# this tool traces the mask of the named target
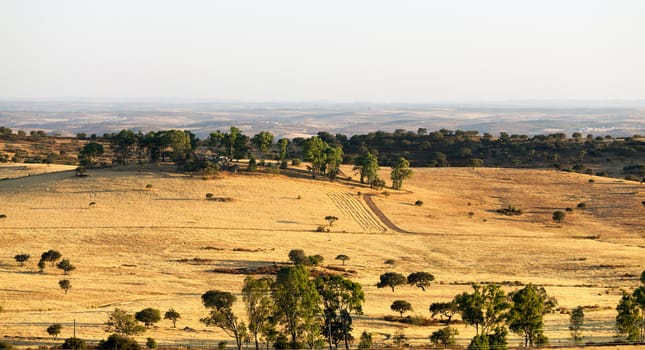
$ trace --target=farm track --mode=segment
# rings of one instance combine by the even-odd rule
[[[412,232],[404,230],[399,227],[392,222],[376,205],[372,199],[373,194],[363,194],[363,198],[365,202],[370,209],[389,229],[399,233],[412,233]]]
[[[380,218],[376,212],[372,209],[372,213],[363,205],[349,193],[328,192],[327,194],[337,208],[341,210],[344,213],[351,216],[366,232],[376,232],[381,233],[386,232],[386,228],[379,221]]]

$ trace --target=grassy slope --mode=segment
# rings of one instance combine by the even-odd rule
[[[207,314],[200,303],[200,295],[211,288],[239,292],[243,276],[217,274],[207,271],[214,266],[246,266],[285,261],[289,249],[304,248],[308,254],[322,254],[328,264],[341,265],[332,259],[341,252],[352,257],[347,266],[359,272],[351,278],[363,284],[367,298],[364,315],[355,320],[356,336],[363,330],[391,334],[397,326],[382,321],[394,299],[410,300],[417,314],[428,317],[427,307],[433,301],[447,301],[459,292],[469,290],[468,282],[513,281],[542,284],[566,309],[581,305],[598,305],[596,311],[587,311],[587,322],[594,325],[594,335],[609,336],[621,288],[632,288],[638,284],[636,276],[645,268],[645,231],[643,223],[645,185],[598,177],[590,184],[587,176],[549,171],[450,168],[446,169],[415,169],[415,176],[404,184],[405,191],[375,198],[376,204],[396,225],[415,234],[374,232],[369,218],[363,217],[357,191],[370,192],[363,187],[271,175],[227,175],[209,181],[153,170],[141,172],[122,170],[96,171],[86,179],[75,178],[72,173],[60,173],[0,182],[0,211],[8,217],[0,222],[0,304],[6,310],[0,315],[1,335],[25,337],[46,337],[45,327],[56,321],[65,324],[61,337],[71,337],[71,321],[76,318],[78,336],[91,339],[105,338],[102,324],[108,312],[118,307],[134,312],[148,306],[166,310],[173,307],[183,315],[176,330],[166,320],[142,336],[168,343],[202,340],[211,345],[227,337],[217,329],[203,327],[198,320]],[[434,273],[438,282],[425,293],[407,286],[394,292],[374,287],[380,274],[387,271],[406,273],[423,270]],[[73,286],[67,296],[58,288],[61,272],[49,267],[44,275],[37,273],[36,263],[41,252],[56,248],[78,268],[69,277]],[[567,315],[547,315],[547,335],[554,339],[567,337]],[[435,327],[408,327],[405,332],[415,344],[423,344]],[[588,205],[584,211],[574,209],[562,224],[554,224],[549,217],[554,210],[575,207],[581,201]],[[519,217],[501,217],[493,211],[509,203],[526,211]],[[330,234],[313,232],[327,214],[339,217]],[[12,256],[24,252],[33,255],[26,267],[19,269]],[[233,198],[233,202],[210,202],[203,199],[209,191],[217,197]],[[177,259],[213,259],[207,265],[184,264]],[[472,335],[472,329],[458,326],[462,343]],[[237,248],[259,249],[255,252],[233,251]],[[395,259],[395,266],[384,265],[385,259]],[[412,205],[417,200],[425,201],[422,207]]]

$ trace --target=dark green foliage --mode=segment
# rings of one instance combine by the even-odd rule
[[[257,170],[257,160],[253,157],[252,156],[249,160],[248,164],[247,171],[252,172],[258,171]]]
[[[19,264],[22,267],[27,260],[29,260],[30,256],[29,254],[18,254],[14,256],[15,259]]]
[[[308,265],[314,266],[318,266],[321,265],[324,260],[324,257],[318,254],[310,256],[307,257],[308,261]]]
[[[100,143],[92,142],[88,142],[79,153],[79,158],[81,166],[92,166],[94,163],[94,158],[100,156],[104,154],[104,147]]]
[[[172,321],[173,327],[174,328],[176,328],[176,321],[181,318],[181,315],[176,311],[172,308],[171,307],[164,315],[164,319]]]
[[[49,326],[48,326],[46,330],[49,335],[52,336],[53,339],[56,340],[61,331],[62,327],[62,325],[57,323]]]
[[[98,350],[141,350],[140,345],[133,339],[122,335],[116,334],[112,334],[105,340],[100,341],[97,347]]]
[[[582,344],[582,327],[584,324],[584,310],[580,305],[578,307],[572,310],[570,315],[569,324],[569,329],[571,333],[571,337],[575,344]]]
[[[360,175],[360,183],[365,183],[370,184],[370,187],[374,187],[374,182],[378,177],[379,166],[377,157],[368,152],[362,156],[357,158],[354,163],[354,170],[358,170]]]
[[[377,284],[377,288],[391,287],[393,293],[396,286],[403,285],[407,284],[407,278],[403,275],[398,273],[392,272],[388,272],[381,275],[380,280]]]
[[[55,250],[50,250],[41,254],[41,260],[46,262],[50,262],[51,266],[54,266],[55,262],[61,258],[62,257],[61,253]]]
[[[358,349],[371,349],[372,347],[373,342],[371,333],[366,332],[368,331],[363,331],[360,338],[358,346]]]
[[[135,319],[145,324],[146,328],[150,328],[153,324],[159,322],[161,319],[161,315],[159,309],[150,308],[146,308],[136,313],[135,314]]]
[[[556,222],[560,223],[561,222],[565,219],[566,215],[566,213],[562,211],[555,211],[552,215],[552,219]]]
[[[148,337],[146,340],[146,348],[151,349],[155,349],[157,347],[157,343],[156,343],[155,339]]]
[[[586,203],[582,202],[580,203],[578,203],[577,208],[580,209],[586,209]]]
[[[64,271],[65,276],[66,275],[70,272],[76,269],[76,267],[71,264],[69,260],[70,259],[62,259],[58,264],[57,262],[56,267]]]
[[[407,280],[408,284],[415,286],[422,289],[424,292],[426,289],[435,278],[433,275],[427,272],[415,272],[408,275]]]
[[[508,216],[518,215],[522,215],[523,211],[522,210],[511,205],[509,205],[509,206],[505,208],[501,208],[496,210],[497,212]]]
[[[109,313],[107,322],[106,323],[106,331],[115,333],[126,336],[139,334],[145,332],[146,328],[138,323],[134,316],[130,314],[123,310],[116,308],[115,310]],[[120,340],[122,338],[129,339],[124,337],[117,338],[113,341]]]
[[[73,350],[81,350],[85,349],[86,346],[84,340],[83,340],[79,338],[70,337],[65,340],[61,347],[63,349],[68,350],[66,349]]]
[[[548,297],[544,288],[538,288],[531,284],[524,288],[514,292],[510,295],[513,302],[508,317],[509,328],[517,334],[524,337],[524,346],[533,346],[543,333],[543,316],[552,309],[555,305],[554,299]]]
[[[408,302],[404,300],[395,300],[391,305],[391,310],[399,313],[401,318],[402,316],[403,318],[403,313],[410,311],[412,311],[412,305]]]
[[[640,331],[639,323],[641,320],[639,306],[634,296],[625,292],[624,291],[622,297],[616,309],[618,313],[616,317],[616,329],[619,334],[627,335],[627,340],[632,341],[639,341]]]
[[[416,200],[418,201],[415,201],[414,205],[417,206],[423,206],[424,202],[420,200]]]
[[[271,337],[268,335],[274,331],[273,323],[271,317],[274,310],[273,300],[271,298],[271,289],[274,282],[269,278],[264,278],[256,279],[251,276],[247,276],[244,281],[244,285],[242,291],[243,299],[245,306],[248,319],[248,329],[255,342],[256,350],[260,348],[259,341],[259,334],[263,334],[267,339]]]
[[[333,223],[338,220],[338,217],[330,215],[329,215],[325,217],[325,220],[329,222],[329,225],[330,227],[333,226]]]
[[[412,176],[412,171],[410,168],[410,164],[408,160],[402,157],[400,157],[394,164],[392,167],[391,176],[392,184],[392,188],[396,190],[400,190],[402,188],[403,180],[407,179]]]
[[[345,262],[349,260],[350,260],[349,256],[348,256],[344,254],[340,254],[336,256],[335,260],[341,260],[343,265],[345,265]]]
[[[207,326],[215,326],[220,328],[227,334],[235,339],[238,350],[242,348],[243,337],[246,332],[246,326],[244,322],[240,322],[238,318],[232,311],[232,306],[236,299],[234,295],[228,292],[212,290],[202,294],[202,301],[205,307],[211,309],[209,316],[199,320]]]
[[[454,328],[450,327],[445,327],[433,332],[429,338],[432,343],[436,346],[441,345],[446,348],[448,345],[455,345],[455,336],[459,334],[458,330]]]
[[[69,290],[72,286],[70,281],[68,279],[64,279],[59,281],[59,286],[63,291],[64,289],[65,294],[67,294]]]
[[[300,249],[294,249],[289,252],[288,256],[290,261],[297,265],[300,264],[304,264],[305,266],[309,262],[304,250]]]
[[[456,296],[454,301],[458,309],[464,323],[475,327],[476,334],[471,343],[470,348],[478,346],[488,348],[489,342],[489,338],[492,334],[496,336],[496,343],[500,343],[505,340],[506,331],[503,325],[510,305],[504,292],[498,285],[493,284],[489,284],[484,286],[473,285],[473,293],[463,293]]]
[[[488,336],[486,335],[476,335],[471,341],[468,346],[467,350],[489,350],[489,343]]]
[[[454,300],[449,302],[442,302],[432,303],[429,308],[432,317],[435,317],[438,313],[443,318],[444,316],[447,320],[446,324],[449,325],[453,316],[459,312],[459,310]]]
[[[349,349],[349,343],[353,338],[351,334],[352,328],[352,314],[358,315],[362,314],[362,308],[365,298],[361,285],[341,276],[333,275],[329,276],[321,276],[315,279],[315,283],[316,289],[321,298],[323,306],[324,324],[323,329],[328,342],[329,346],[335,345],[337,347],[340,342],[344,342],[346,349]]]

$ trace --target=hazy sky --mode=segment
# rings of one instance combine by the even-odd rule
[[[570,1],[566,0],[511,0],[333,1],[279,0],[179,1],[143,0],[64,1],[1,0],[0,5],[0,99],[76,97],[91,98],[128,98],[233,99],[251,101],[320,101],[417,102],[540,99],[645,99],[645,0]]]

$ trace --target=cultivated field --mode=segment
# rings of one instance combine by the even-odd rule
[[[220,340],[230,340],[224,333],[199,322],[207,313],[199,298],[206,290],[217,289],[239,293],[244,275],[211,273],[214,267],[249,267],[285,262],[290,249],[303,248],[307,254],[322,254],[326,265],[341,266],[335,255],[348,254],[347,268],[356,271],[348,277],[362,284],[366,293],[365,314],[355,319],[355,338],[364,330],[372,331],[377,344],[392,344],[386,338],[404,325],[384,321],[382,316],[395,314],[389,308],[394,299],[411,301],[416,315],[429,317],[428,307],[431,302],[448,301],[456,294],[470,289],[470,282],[527,283],[542,284],[564,309],[587,305],[585,341],[611,341],[616,307],[622,289],[634,288],[645,265],[645,185],[634,182],[547,170],[472,169],[456,168],[415,169],[413,178],[404,182],[404,191],[373,191],[353,181],[312,180],[304,177],[260,174],[224,174],[212,180],[177,174],[162,166],[91,171],[88,178],[78,178],[70,171],[0,181],[0,227],[0,334],[10,340],[50,344],[45,328],[56,321],[63,324],[61,339],[72,336],[72,321],[77,320],[77,337],[96,340],[107,337],[104,327],[108,312],[117,307],[134,313],[146,307],[177,310],[182,316],[175,329],[165,320],[138,338],[151,337],[167,345],[215,346]],[[429,271],[438,279],[426,292],[410,287],[399,287],[395,292],[374,287],[380,274],[389,271],[404,273]],[[42,252],[56,248],[78,268],[70,274],[72,288],[67,295],[57,285],[63,276],[59,270],[48,266],[43,274],[35,266]],[[568,314],[548,314],[544,331],[554,345],[568,343]],[[427,336],[439,327],[404,326],[412,345],[428,345]],[[339,218],[328,233],[314,232],[328,214]],[[509,204],[524,210],[521,216],[502,216],[494,211]],[[458,324],[459,342],[466,345],[474,330]],[[573,207],[562,224],[552,222],[551,213]],[[18,253],[32,254],[25,267],[19,267],[13,258]],[[228,201],[206,201],[206,192]],[[372,201],[380,213],[370,210],[365,200]],[[507,292],[522,287],[505,285]],[[519,338],[513,335],[510,342],[517,345]],[[240,296],[236,307],[243,314]],[[575,208],[583,201],[585,210]],[[383,263],[393,258],[394,266]],[[413,205],[419,199],[424,206]]]

